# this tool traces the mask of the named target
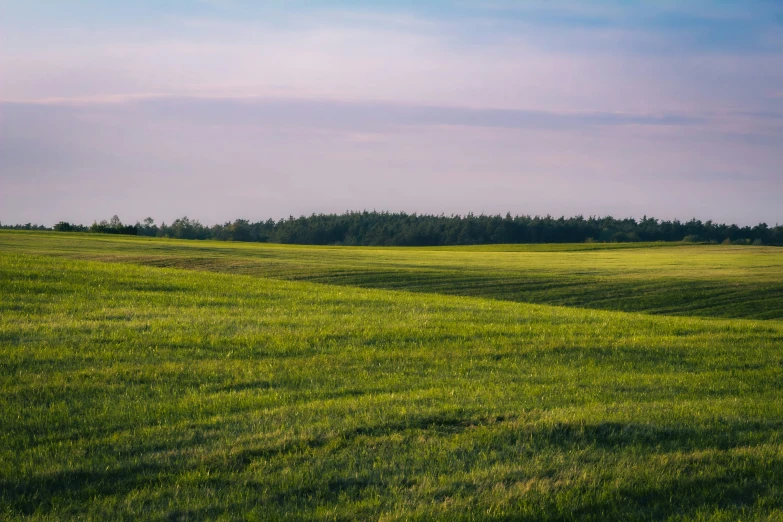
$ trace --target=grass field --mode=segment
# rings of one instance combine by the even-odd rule
[[[305,247],[0,231],[0,518],[201,520],[344,519],[726,520],[783,518],[783,248],[698,245],[600,245],[506,246],[422,249]]]

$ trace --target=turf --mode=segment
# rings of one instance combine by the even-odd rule
[[[746,247],[634,245],[630,248],[501,247],[454,249],[323,248],[188,242],[81,235],[0,232],[0,518],[197,520],[204,519],[535,519],[546,520],[667,519],[780,519],[783,513],[783,324],[780,320],[783,249]],[[646,287],[670,297],[659,302],[641,293]],[[488,281],[517,281],[513,293]],[[526,291],[526,279],[551,282]]]

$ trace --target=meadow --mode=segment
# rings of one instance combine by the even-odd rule
[[[0,230],[0,518],[39,520],[258,520],[281,519],[479,520],[490,519],[577,520],[778,520],[783,515],[783,249],[771,247],[666,244],[494,245],[490,247],[416,248],[317,247],[176,240]]]

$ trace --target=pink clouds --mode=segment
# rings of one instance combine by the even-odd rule
[[[702,20],[693,5],[671,29],[650,15],[641,23],[620,6],[520,10],[517,4],[484,9],[476,16],[434,16],[423,12],[353,11],[330,9],[241,18],[177,12],[142,22],[117,19],[91,25],[66,18],[45,26],[2,26],[5,43],[0,50],[0,100],[19,103],[0,104],[0,161],[2,220],[88,221],[118,212],[127,217],[194,215],[205,221],[237,218],[236,212],[254,219],[320,211],[371,208],[428,212],[478,212],[655,214],[661,217],[700,217],[731,221],[781,220],[774,194],[781,190],[783,52],[754,48],[762,39],[746,33],[733,47],[722,42],[706,48],[722,24],[748,24],[753,17],[736,17],[727,7]],[[64,199],[55,195],[81,185],[89,187]],[[135,185],[123,193],[114,188],[130,178]],[[673,6],[652,14],[667,21]],[[737,194],[754,204],[735,204]],[[704,34],[704,42],[693,42],[693,35]]]

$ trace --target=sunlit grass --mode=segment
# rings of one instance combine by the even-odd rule
[[[783,319],[783,249],[776,247],[665,244],[661,243],[633,244],[504,245],[476,247],[414,248],[374,248],[324,247],[150,239],[146,238],[0,231],[0,247],[8,251],[51,254],[76,258],[249,275],[276,279],[320,282],[329,284],[490,298],[500,300],[672,315],[767,319]]]
[[[676,301],[680,283],[667,286],[666,278],[715,280],[749,293],[754,285],[780,285],[781,250],[697,247],[609,249],[572,253],[534,250],[488,252],[480,249],[327,249],[38,234],[0,233],[0,517],[62,520],[67,518],[138,519],[454,519],[523,518],[542,519],[783,518],[783,323],[779,321],[654,315],[521,303],[498,292],[497,298],[460,296],[444,282],[433,285],[422,273],[434,266],[457,282],[461,273],[522,277],[577,278],[586,270],[661,287]],[[699,314],[781,317],[774,291],[753,313],[730,314],[732,294],[723,292],[696,301]],[[358,287],[384,286],[391,268],[409,275],[410,291]],[[600,280],[593,290],[607,292],[607,281]]]

